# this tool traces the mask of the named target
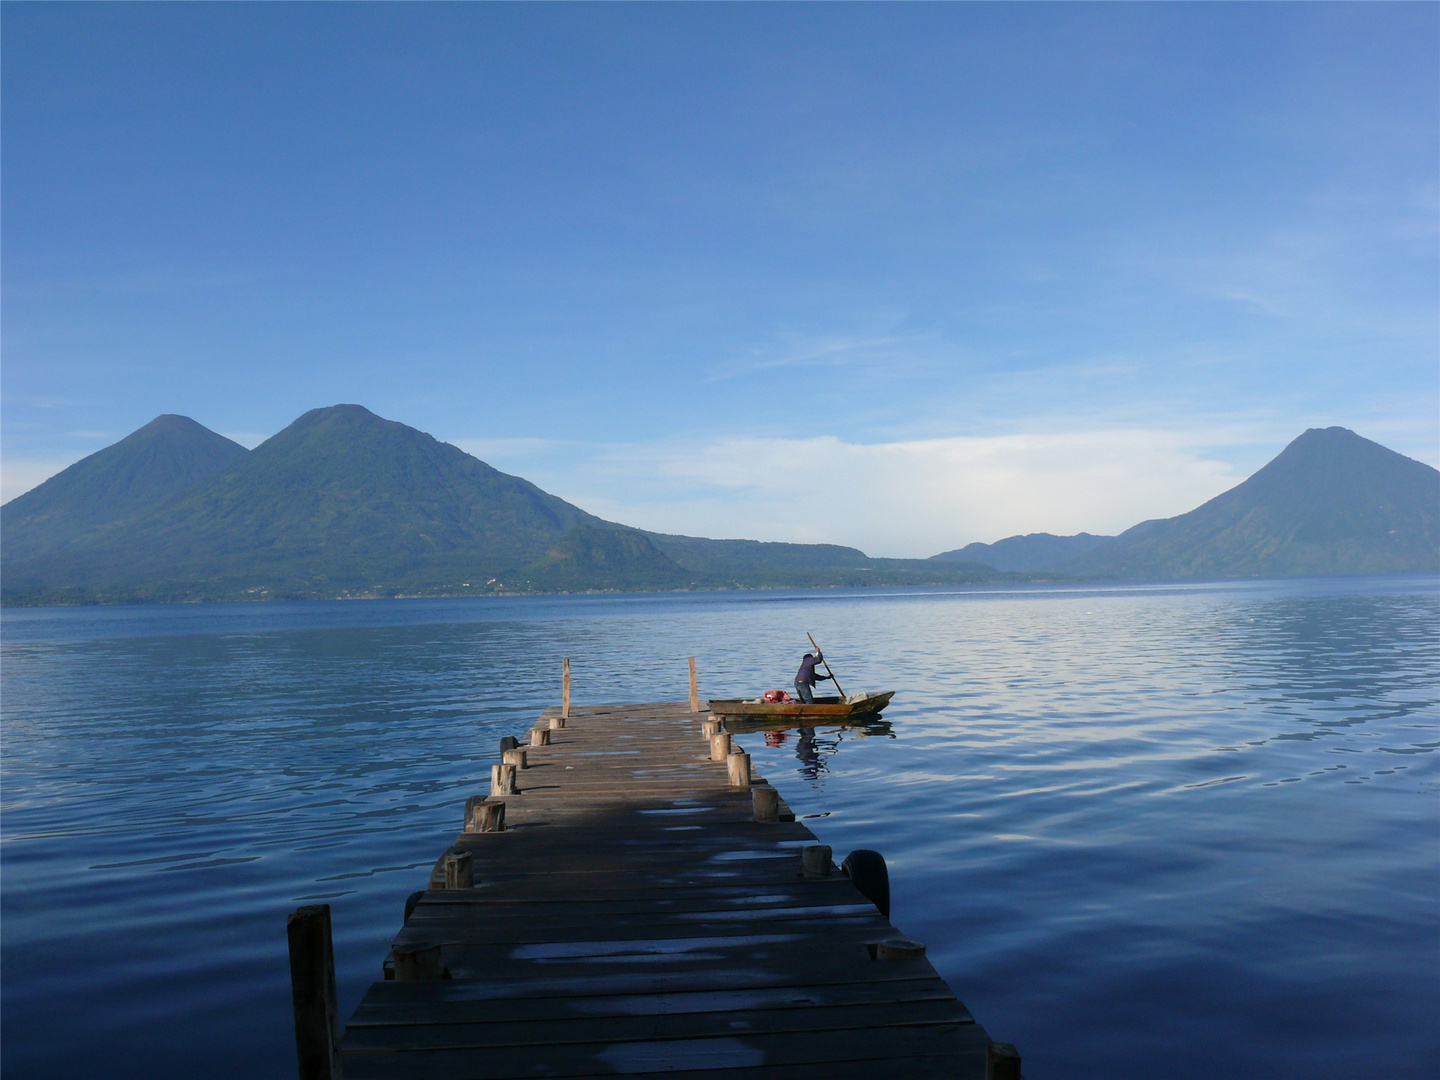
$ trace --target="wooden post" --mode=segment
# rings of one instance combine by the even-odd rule
[[[1013,1044],[990,1043],[987,1051],[986,1080],[1021,1080],[1021,1057]]]
[[[480,831],[471,826],[475,819],[476,807],[484,802],[484,796],[474,795],[467,797],[463,817],[463,831],[468,832]]]
[[[292,986],[292,997],[300,1080],[340,1080],[339,1030],[330,905],[301,906],[286,919]]]
[[[537,747],[544,746],[550,744],[550,731],[547,727],[543,729],[538,727],[531,730],[531,747]]]
[[[901,938],[882,940],[876,947],[876,959],[883,960],[922,958],[926,956],[926,949],[923,943]]]
[[[444,974],[441,945],[411,944],[395,945],[392,950],[395,981],[429,981],[443,979]]]
[[[491,774],[491,797],[518,794],[516,783],[516,766],[505,764],[492,765]]]
[[[702,722],[702,733],[707,739],[720,732],[723,728],[722,721],[713,717]]]
[[[737,750],[727,756],[727,763],[730,786],[747,789],[751,787],[750,767],[751,763],[749,754]]]
[[[500,741],[500,746],[502,754],[506,751],[514,749],[519,746],[519,740],[513,736],[503,736]]]
[[[696,713],[700,712],[698,693],[697,679],[695,658],[691,655],[689,663],[690,712]]]
[[[571,686],[570,667],[570,661],[568,657],[563,659],[562,718],[568,718],[570,713]]]
[[[504,831],[505,804],[501,802],[491,803],[478,800],[471,808],[465,831],[471,833],[499,832]]]
[[[711,755],[711,761],[723,761],[730,755],[731,747],[731,736],[727,733],[722,731],[712,735],[710,739]]]
[[[826,845],[811,845],[802,849],[802,870],[806,877],[826,876],[830,873],[832,852],[831,846]]]
[[[447,854],[443,861],[445,876],[445,889],[470,889],[474,887],[473,876],[473,861],[470,852],[463,852],[454,854]]]
[[[563,730],[566,724],[566,718],[562,717],[548,719],[548,725],[550,730]]]
[[[527,757],[525,749],[510,748],[503,751],[502,757],[504,764],[512,766],[518,770],[523,770],[527,768]]]
[[[778,821],[778,792],[774,788],[767,785],[752,787],[752,794],[755,822],[774,823]]]

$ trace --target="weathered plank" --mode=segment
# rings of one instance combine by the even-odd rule
[[[347,1077],[507,1078],[614,1075],[805,1080],[856,1077],[984,1077],[988,1037],[923,956],[877,961],[877,943],[900,935],[836,868],[809,828],[777,798],[779,822],[756,822],[752,789],[768,787],[728,756],[713,761],[704,715],[679,702],[569,709],[563,727],[549,728],[564,710],[546,710],[537,723],[549,742],[523,736],[525,768],[512,753],[513,772],[486,769],[475,778],[475,805],[504,805],[505,832],[460,832],[436,862],[430,883],[394,941],[397,955],[439,951],[440,967],[419,981],[376,982],[347,1025],[341,1049]]]

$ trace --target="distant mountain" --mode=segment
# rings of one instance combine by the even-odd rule
[[[183,416],[164,414],[115,444],[90,455],[6,504],[0,514],[0,547],[7,562],[57,552],[125,522],[142,518],[249,453],[244,447]]]
[[[430,436],[351,404],[310,411],[256,449],[236,453],[198,478],[171,479],[168,465],[144,485],[149,462],[199,459],[190,444],[220,437],[183,418],[163,418],[101,454],[110,465],[100,481],[78,465],[43,485],[64,493],[118,486],[109,476],[135,476],[129,487],[150,494],[97,511],[79,497],[19,498],[4,506],[3,599],[8,604],[392,595],[468,595],[502,592],[622,590],[808,585],[951,583],[1004,578],[988,566],[871,559],[855,549],[661,536],[605,521]]]
[[[1115,537],[1082,533],[1062,537],[1045,532],[1012,536],[990,544],[972,543],[962,548],[930,557],[938,561],[966,561],[990,566],[1000,570],[1023,572],[1047,571],[1113,542]]]
[[[5,560],[4,591],[9,599],[25,592],[99,598],[180,599],[207,597],[321,596],[473,588],[532,563],[573,526],[608,524],[519,478],[503,474],[456,448],[352,404],[308,411],[276,436],[146,517],[41,556]]]
[[[1109,543],[1062,565],[1061,570],[1073,576],[1168,579],[1421,572],[1440,572],[1440,472],[1340,427],[1307,430],[1248,480],[1183,516],[1140,523]]]
[[[638,530],[577,525],[561,537],[541,558],[527,567],[522,576],[531,588],[553,591],[617,590],[634,591],[715,587],[717,582],[709,573],[687,569],[677,564],[659,550],[648,535]]]

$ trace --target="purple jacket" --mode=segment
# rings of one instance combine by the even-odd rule
[[[817,681],[828,678],[828,676],[817,676],[815,672],[815,665],[820,662],[820,658],[808,653],[804,657],[796,677],[794,681],[798,684],[814,685]]]

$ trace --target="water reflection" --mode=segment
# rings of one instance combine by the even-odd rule
[[[793,649],[797,627],[813,627],[851,683],[902,688],[883,721],[789,728],[761,722],[742,738],[758,769],[837,852],[874,846],[891,862],[896,924],[929,946],[929,955],[995,1036],[1021,1045],[1031,1077],[1105,1077],[1122,1057],[1131,1077],[1359,1075],[1383,1053],[1387,1076],[1439,1076],[1435,830],[1440,776],[1440,603],[1433,578],[1172,587],[595,597],[4,612],[3,830],[4,1076],[91,1075],[94,1045],[106,1045],[109,1077],[294,1075],[283,913],[313,898],[333,902],[342,1010],[347,1014],[376,974],[408,894],[455,831],[459,805],[487,776],[497,743],[556,700],[560,656],[571,656],[578,704],[683,699],[689,655],[697,655],[704,688],[747,686]]]

